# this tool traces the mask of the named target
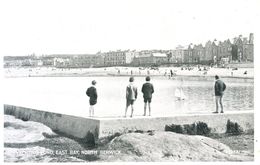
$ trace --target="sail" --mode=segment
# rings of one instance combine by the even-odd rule
[[[179,98],[180,96],[181,98],[181,93],[179,88],[178,87],[175,91],[175,97]]]
[[[178,87],[175,91],[175,96],[178,100],[182,100],[186,99],[186,97],[181,87],[180,90]]]

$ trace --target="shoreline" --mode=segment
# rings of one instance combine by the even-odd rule
[[[45,74],[47,75],[40,75],[22,76],[5,76],[5,78],[22,78],[39,77],[127,77],[131,76],[138,77],[145,77],[148,75],[125,75],[107,74],[102,74],[86,75],[82,75],[68,74],[64,74],[60,75],[60,74],[51,75]],[[209,76],[191,75],[179,75],[175,76],[168,79],[173,79],[177,77],[196,77],[207,78],[211,77],[214,78],[214,76],[213,75]],[[245,79],[254,79],[254,77],[249,77],[231,76],[221,76],[221,78],[228,78]],[[148,76],[155,77],[165,77],[167,76],[157,75],[150,75]]]
[[[211,68],[205,71],[203,70],[199,70],[196,68],[191,70],[187,70],[180,67],[161,67],[157,70],[148,69],[144,69],[140,70],[140,68],[132,67],[111,67],[107,68],[80,68],[74,69],[46,68],[5,68],[5,72],[4,77],[6,78],[33,77],[127,77],[131,76],[140,77],[150,76],[157,77],[163,77],[171,79],[171,78],[180,77],[214,77],[216,74],[223,78],[227,78],[250,79],[254,79],[254,68],[240,68],[236,70],[224,68]],[[170,76],[170,71],[173,71],[173,77]],[[245,74],[243,73],[248,72]]]

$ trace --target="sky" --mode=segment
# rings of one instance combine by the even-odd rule
[[[37,55],[48,54],[69,54],[94,53],[101,51],[134,49],[138,50],[151,49],[174,49],[177,45],[200,44],[205,44],[208,40],[212,40],[216,39],[222,41],[229,38],[231,39],[241,34],[245,37],[248,37],[250,32],[255,34],[256,28],[256,20],[259,20],[259,12],[260,0],[93,0],[6,0],[0,0],[0,52],[1,56],[12,55],[26,55],[34,53]]]

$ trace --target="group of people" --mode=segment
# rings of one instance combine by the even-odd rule
[[[127,111],[129,107],[130,105],[131,107],[131,112],[130,117],[133,117],[134,107],[134,102],[136,101],[138,93],[137,87],[134,84],[134,77],[130,77],[129,80],[129,85],[127,85],[126,90],[126,99],[125,118],[127,115]],[[150,83],[150,76],[148,76],[145,78],[146,82],[143,85],[141,90],[143,94],[144,104],[144,112],[143,116],[146,116],[146,112],[147,106],[148,105],[149,112],[149,116],[151,116],[151,107],[152,95],[154,92],[154,88],[152,83]],[[97,91],[95,85],[96,85],[96,81],[94,80],[91,82],[92,86],[88,88],[86,92],[87,96],[89,96],[90,99],[89,100],[90,107],[89,108],[89,116],[92,117],[94,116],[94,106],[97,102],[97,96],[98,98]]]
[[[129,107],[130,105],[131,107],[131,112],[130,117],[133,117],[134,107],[134,103],[136,100],[138,95],[138,91],[137,88],[134,83],[134,77],[130,77],[129,80],[129,85],[127,85],[126,90],[126,99],[125,118],[127,115],[127,111]],[[141,90],[143,94],[144,104],[144,112],[143,116],[146,116],[146,112],[147,106],[148,105],[149,112],[149,116],[151,116],[151,106],[152,96],[154,92],[154,87],[152,83],[150,83],[151,78],[149,77],[151,76],[147,76],[145,79],[146,82],[143,85]],[[215,78],[215,83],[214,88],[215,92],[216,110],[214,113],[218,113],[219,111],[219,104],[220,106],[220,113],[224,113],[223,106],[222,97],[223,99],[224,92],[226,88],[226,84],[221,80],[220,79],[218,75],[216,75]],[[89,112],[89,116],[92,117],[94,116],[94,106],[97,102],[98,95],[97,94],[97,90],[95,86],[97,82],[94,80],[91,82],[92,86],[88,88],[86,92],[87,96],[89,96],[89,105],[90,103]]]
[[[129,81],[129,85],[126,88],[126,103],[125,114],[125,118],[127,115],[127,111],[129,106],[131,105],[131,113],[130,117],[134,116],[133,115],[134,107],[134,103],[137,98],[138,92],[137,93],[137,88],[134,84],[134,77],[130,77]],[[146,82],[147,83],[144,83],[141,90],[143,94],[144,102],[144,112],[143,116],[146,116],[146,112],[147,106],[148,104],[149,112],[149,116],[151,116],[151,105],[152,95],[154,92],[154,88],[152,83],[150,83],[150,77],[148,76],[145,78]]]

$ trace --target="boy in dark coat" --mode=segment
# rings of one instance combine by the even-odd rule
[[[214,87],[215,93],[216,107],[216,111],[213,113],[218,113],[218,106],[220,103],[221,111],[219,112],[224,113],[223,109],[222,98],[224,94],[224,92],[226,88],[226,87],[225,83],[221,80],[220,80],[218,75],[216,75],[215,78],[216,79]]]
[[[92,82],[92,86],[88,88],[86,92],[87,96],[89,96],[90,99],[89,100],[90,107],[89,108],[89,114],[90,118],[92,116],[93,118],[94,114],[94,106],[97,102],[97,96],[98,98],[97,93],[97,91],[95,85],[96,85],[96,81],[94,79]]]
[[[154,93],[154,89],[153,84],[150,83],[150,78],[148,75],[145,80],[146,80],[146,83],[143,84],[142,89],[143,96],[144,100],[144,116],[146,116],[146,111],[147,103],[148,101],[149,112],[149,116],[151,116],[151,106],[152,94]]]

